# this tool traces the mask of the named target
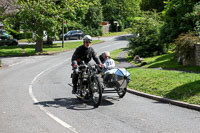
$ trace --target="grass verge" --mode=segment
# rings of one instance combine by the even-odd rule
[[[110,52],[110,54],[111,58],[116,62],[114,63],[119,63],[118,60],[118,56],[124,49],[122,47],[121,49],[117,49]]]
[[[192,104],[196,104],[200,105],[200,76],[199,74],[182,72],[165,70],[146,69],[140,68],[129,68],[128,70],[131,74],[131,79],[132,79],[128,86],[130,88],[143,92],[151,94],[168,98],[181,101],[187,102]]]
[[[77,42],[65,42],[64,44],[64,48],[62,48],[62,44],[60,43],[55,44],[51,45],[44,45],[43,48],[43,52],[41,53],[36,53],[35,50],[35,45],[31,45],[17,46],[8,46],[10,47],[5,46],[1,46],[0,49],[0,57],[11,56],[26,56],[42,54],[50,54],[64,51],[71,50],[83,44],[82,40]],[[101,40],[93,40],[93,43],[91,44],[96,44],[102,42]]]
[[[169,70],[174,70],[190,72],[200,72],[200,67],[198,66],[185,66],[178,64],[178,62],[174,59],[175,53],[173,52],[167,52],[169,53],[157,56],[146,58],[145,57],[143,62],[145,62],[148,64],[142,67],[147,68],[159,68]],[[128,62],[134,63],[133,59],[131,59],[133,58],[129,56],[126,58],[130,61]],[[139,66],[141,64],[135,64]]]
[[[121,32],[110,32],[105,34],[104,33],[102,37],[112,36],[116,36],[125,34],[129,33],[129,30],[131,29],[127,29]]]
[[[150,58],[144,58],[144,61],[148,63],[143,68],[139,67],[135,68],[130,68],[126,69],[131,73],[131,81],[128,86],[129,88],[143,92],[151,94],[168,98],[194,104],[200,105],[200,75],[196,73],[189,73],[186,71],[200,72],[200,68],[198,67],[192,66],[194,67],[188,67],[180,65],[173,59],[174,53],[170,53],[159,56],[157,56]],[[118,54],[122,51],[118,50],[117,50],[110,53],[113,58],[117,58]],[[131,57],[127,56],[127,59],[133,63]],[[165,70],[158,70],[161,68],[163,69],[167,69]],[[176,70],[182,70],[180,71],[174,71]],[[159,69],[153,69],[155,68],[159,68]],[[111,54],[114,53],[113,55]],[[149,68],[151,69],[146,69]]]

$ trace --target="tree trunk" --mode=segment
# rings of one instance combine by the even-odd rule
[[[35,52],[43,52],[43,40],[38,38],[37,39],[36,41]]]
[[[35,52],[43,52],[43,31],[38,31],[37,33],[38,37],[37,35],[36,40]]]

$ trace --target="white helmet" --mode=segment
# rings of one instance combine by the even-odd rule
[[[84,42],[92,42],[92,37],[89,35],[85,35],[83,39]]]

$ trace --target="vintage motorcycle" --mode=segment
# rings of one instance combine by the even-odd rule
[[[83,60],[78,67],[77,69],[74,69],[74,72],[72,74],[73,77],[73,74],[78,74],[78,81],[77,90],[76,94],[75,94],[77,98],[81,100],[82,99],[92,99],[93,103],[94,103],[94,107],[98,107],[101,103],[102,97],[102,90],[99,78],[97,74],[98,72],[98,65],[85,64]]]

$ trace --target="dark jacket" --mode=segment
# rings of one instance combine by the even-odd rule
[[[97,63],[95,64],[100,64],[100,62],[98,58],[96,53],[92,47],[87,48],[83,45],[82,45],[77,48],[76,49],[73,55],[71,60],[73,65],[75,63],[79,65],[80,63],[80,61],[84,61],[86,63],[90,62],[91,58],[93,58],[93,60]]]

